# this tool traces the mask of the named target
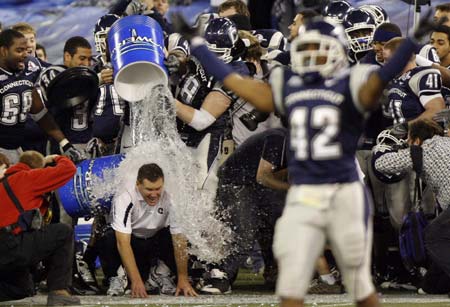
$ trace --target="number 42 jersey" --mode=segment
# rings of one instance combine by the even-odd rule
[[[274,101],[277,111],[288,120],[289,130],[289,144],[290,152],[288,160],[288,166],[290,175],[294,184],[318,184],[351,182],[359,180],[356,166],[355,157],[358,141],[363,131],[365,120],[368,114],[364,112],[358,100],[358,93],[361,86],[367,79],[371,72],[377,69],[377,66],[369,65],[357,65],[350,69],[344,69],[336,77],[309,84],[304,83],[301,77],[287,68],[277,67],[272,72],[269,80],[272,87]]]

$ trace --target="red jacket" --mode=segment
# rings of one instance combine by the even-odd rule
[[[18,163],[7,169],[6,174],[13,174],[8,177],[8,182],[13,192],[21,204],[25,211],[35,208],[40,208],[44,202],[43,195],[46,193],[54,190],[64,185],[72,178],[76,171],[76,167],[69,158],[62,156],[55,157],[56,166],[36,169],[32,169],[27,165],[23,163]],[[0,182],[0,228],[16,223],[19,216],[19,212],[5,190],[4,186]]]

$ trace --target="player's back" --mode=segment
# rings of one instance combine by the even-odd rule
[[[365,116],[359,105],[354,99],[357,95],[357,90],[373,66],[366,66],[353,69],[345,69],[337,77],[305,85],[300,76],[287,69],[277,68],[272,74],[271,79],[272,87],[275,91],[275,99],[278,109],[289,119],[290,135],[290,152],[288,163],[291,177],[294,184],[315,184],[353,182],[359,179],[355,163],[355,153],[358,141],[363,130]],[[280,90],[276,90],[276,82],[283,83],[280,97]]]

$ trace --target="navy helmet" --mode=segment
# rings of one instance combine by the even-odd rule
[[[371,163],[372,168],[376,177],[381,181],[385,183],[394,183],[398,182],[404,178],[406,174],[400,173],[392,173],[388,174],[379,172],[375,167],[376,160],[386,153],[392,152],[402,148],[406,148],[406,141],[395,136],[390,129],[386,129],[381,132],[377,137],[376,144],[373,149]]]
[[[300,75],[305,76],[309,75],[314,77],[319,75],[325,78],[330,77],[341,69],[349,66],[346,54],[346,41],[342,25],[329,23],[321,18],[313,20],[305,26],[305,31],[294,40],[291,45],[291,63],[292,70]],[[324,57],[326,57],[325,63],[321,63]]]
[[[342,23],[343,20],[348,11],[352,9],[352,7],[347,1],[343,0],[338,0],[336,1],[332,1],[325,5],[322,11],[322,15],[323,15],[325,20],[329,22]]]
[[[120,18],[118,15],[112,14],[106,14],[99,18],[94,28],[94,39],[95,43],[96,51],[101,54],[104,55],[106,54],[106,41],[107,33],[113,24]]]
[[[368,51],[372,49],[372,44],[374,32],[376,27],[374,18],[367,11],[357,8],[359,9],[353,9],[348,12],[344,18],[343,23],[344,28],[349,45],[351,50],[355,53],[364,52]]]
[[[229,63],[241,57],[245,51],[245,45],[239,37],[237,28],[233,21],[227,18],[217,18],[211,20],[206,27],[204,35],[208,49],[213,52],[226,63]]]
[[[374,19],[376,27],[383,23],[389,22],[389,18],[387,13],[382,7],[377,5],[367,4],[368,5],[363,5],[359,8],[366,11],[370,14],[371,14]]]

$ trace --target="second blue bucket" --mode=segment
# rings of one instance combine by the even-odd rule
[[[72,180],[67,183],[62,187],[57,190],[60,201],[67,213],[74,218],[87,217],[91,217],[95,206],[101,206],[107,210],[109,210],[111,206],[111,199],[107,198],[98,200],[94,203],[95,200],[92,194],[93,183],[93,175],[99,178],[103,178],[103,171],[107,169],[113,169],[118,167],[120,163],[124,158],[124,155],[112,155],[89,160],[85,160],[77,165],[77,171]]]
[[[167,73],[164,64],[164,39],[163,30],[156,20],[144,15],[132,15],[120,19],[113,24],[108,33],[108,43],[114,74],[114,85],[117,92],[123,99],[132,102],[140,101],[144,98],[147,91],[157,85],[168,83]]]

